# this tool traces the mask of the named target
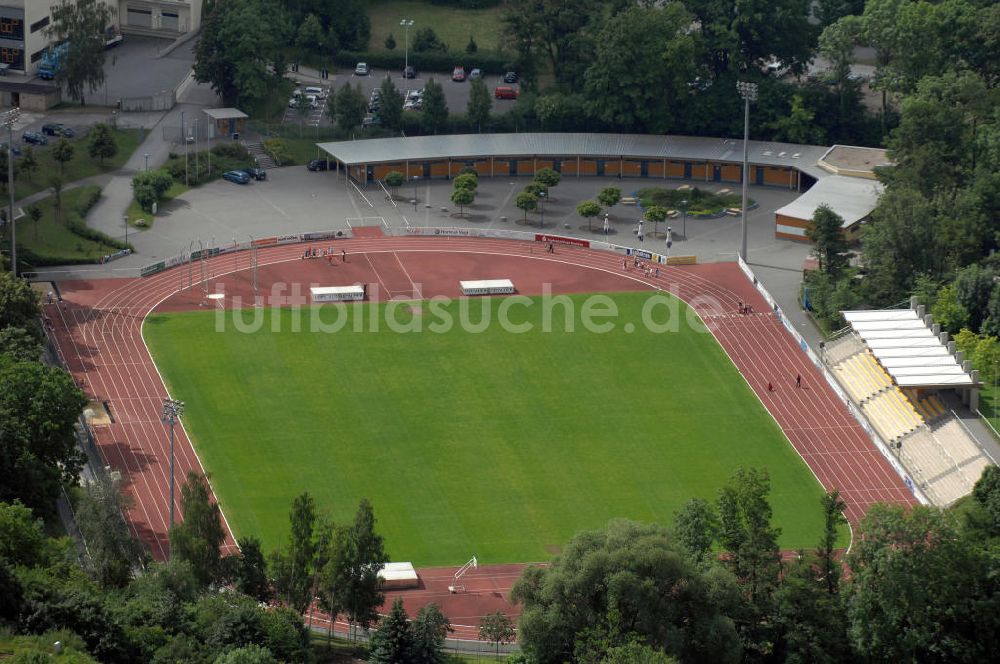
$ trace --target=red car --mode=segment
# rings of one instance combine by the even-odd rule
[[[452,78],[453,81],[460,82],[464,81],[466,78],[466,74],[463,66],[456,66],[453,71]]]
[[[495,99],[501,99],[516,100],[518,96],[518,90],[509,86],[496,86],[494,93]]]

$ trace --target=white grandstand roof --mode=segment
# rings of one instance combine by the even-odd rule
[[[865,342],[872,353],[899,387],[946,387],[969,386],[974,384],[971,376],[964,371],[955,358],[912,309],[896,310],[848,311],[841,312],[856,334]]]
[[[805,220],[811,219],[817,208],[824,203],[844,219],[843,227],[847,228],[867,217],[874,209],[883,190],[882,184],[869,179],[834,175],[820,179],[807,191],[790,203],[775,211],[775,214]]]

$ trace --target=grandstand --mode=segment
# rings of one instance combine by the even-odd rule
[[[825,345],[823,359],[846,394],[859,408],[874,430],[895,454],[916,485],[933,504],[946,507],[969,493],[990,460],[954,412],[950,404],[959,396],[975,401],[978,382],[976,374],[969,374],[947,344],[947,336],[930,327],[931,319],[915,308],[910,310],[843,312],[851,327]]]

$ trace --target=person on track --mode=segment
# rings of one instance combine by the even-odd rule
[[[797,374],[796,379],[796,386],[797,388],[801,388],[801,375],[799,374]]]

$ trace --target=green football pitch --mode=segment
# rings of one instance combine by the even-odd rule
[[[315,308],[256,310],[263,323],[259,331],[237,330],[230,311],[220,332],[214,311],[150,315],[143,333],[173,397],[186,401],[184,422],[237,536],[260,536],[267,550],[285,541],[292,498],[306,490],[336,523],[351,519],[361,497],[370,498],[391,558],[424,566],[461,564],[475,554],[485,563],[541,561],[549,558],[579,530],[600,528],[615,517],[670,524],[675,511],[690,497],[712,499],[738,466],[766,467],[772,480],[771,501],[783,548],[812,547],[820,538],[822,489],[712,336],[682,321],[677,331],[657,332],[639,323],[650,293],[613,294],[618,313],[609,332],[585,331],[579,323],[585,296],[573,296],[575,332],[567,329],[562,307],[555,307],[551,332],[541,329],[545,318],[540,300],[508,309],[511,322],[533,325],[531,331],[514,333],[495,322],[502,299],[466,300],[474,323],[487,311],[492,321],[483,331],[470,331],[457,324],[447,333],[429,329],[448,315],[458,322],[460,301],[441,306],[367,304],[347,306],[340,332],[315,330]],[[423,331],[393,332],[384,324],[387,305],[396,320]],[[319,310],[320,320],[331,323],[335,312],[328,306]],[[653,317],[663,323],[665,309]],[[371,332],[373,318],[383,322]]]

